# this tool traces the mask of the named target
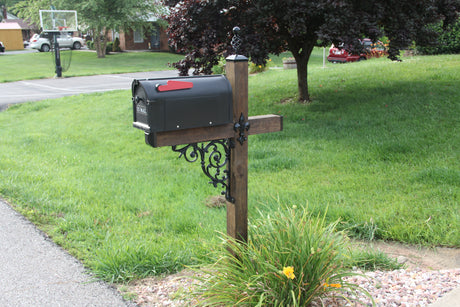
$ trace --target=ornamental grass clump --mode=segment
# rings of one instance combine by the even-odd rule
[[[350,300],[358,296],[357,292],[367,293],[356,285],[347,283],[344,278],[356,274],[346,271],[344,264],[349,262],[349,242],[345,234],[336,230],[337,223],[326,224],[324,216],[314,216],[304,208],[287,208],[280,209],[270,216],[262,216],[249,226],[249,239],[247,244],[241,244],[224,235],[223,248],[215,253],[216,261],[213,265],[201,270],[201,286],[195,293],[202,306],[309,306],[313,301],[317,301],[326,296],[335,296]]]

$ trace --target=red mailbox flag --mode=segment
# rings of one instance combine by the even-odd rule
[[[166,85],[157,85],[157,90],[160,92],[172,91],[177,90],[189,89],[193,88],[193,84],[192,82],[178,81],[168,80]]]

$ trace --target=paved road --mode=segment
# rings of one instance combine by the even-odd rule
[[[34,49],[33,49],[26,47],[26,48],[22,50],[18,50],[12,51],[6,50],[4,54],[1,56],[5,56],[9,54],[20,54],[31,53],[35,53],[39,52],[38,50]]]
[[[97,281],[87,273],[83,265],[51,241],[31,223],[15,211],[7,204],[0,199],[0,306],[13,306],[18,307],[27,306],[135,306],[135,304],[123,300],[116,290],[105,283]]]
[[[121,89],[130,89],[132,80],[144,78],[169,77],[177,76],[177,71],[172,70],[170,71],[162,71],[134,73],[103,75],[80,77],[75,77],[52,79],[44,79],[23,81],[4,83],[0,83],[0,111],[6,109],[9,105],[19,103],[42,100],[87,93],[102,92]]]

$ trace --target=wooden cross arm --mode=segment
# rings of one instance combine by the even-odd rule
[[[153,133],[145,134],[145,139],[146,143],[154,147],[160,147],[196,143],[229,138],[238,137],[238,133],[233,130],[234,125],[232,122],[227,124],[218,126],[197,128]],[[283,127],[283,117],[279,115],[261,115],[257,116],[249,116],[250,129],[246,134],[251,135],[274,132],[282,131]]]

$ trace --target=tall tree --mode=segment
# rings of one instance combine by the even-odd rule
[[[256,63],[260,64],[266,61],[269,53],[277,54],[286,50],[291,51],[297,63],[299,101],[310,101],[308,89],[308,61],[315,45],[327,46],[331,43],[343,43],[348,51],[357,54],[362,48],[358,38],[368,37],[375,40],[384,35],[390,39],[389,58],[397,61],[401,49],[415,41],[427,45],[434,37],[425,26],[440,19],[455,20],[460,7],[460,0],[383,0],[379,1],[359,0],[317,0],[313,1],[297,0],[276,1],[268,0],[218,0],[212,1],[184,0],[171,9],[169,33],[171,44],[179,51],[187,53],[186,59],[178,64],[179,68],[196,67],[197,73],[208,72],[208,66],[214,62],[219,53],[229,49],[231,27],[239,24],[245,43],[241,49]]]
[[[84,23],[93,32],[95,45],[98,57],[105,57],[105,51],[107,42],[105,39],[109,30],[123,30],[140,28],[149,26],[146,22],[148,18],[156,14],[163,14],[162,9],[164,8],[160,0],[147,0],[143,1],[135,0],[88,0],[84,1],[78,0],[58,0],[64,8],[68,9],[77,10],[80,23]]]
[[[142,27],[148,27],[147,19],[152,16],[165,14],[161,0],[147,0],[143,1],[133,0],[56,0],[51,3],[59,10],[77,10],[79,26],[83,25],[91,30],[94,35],[94,40],[98,57],[105,57],[106,42],[105,37],[110,29],[121,30],[134,29]],[[39,9],[50,9],[50,0],[25,0],[18,3],[15,7],[21,17],[25,17],[30,18],[33,22],[39,21]]]

